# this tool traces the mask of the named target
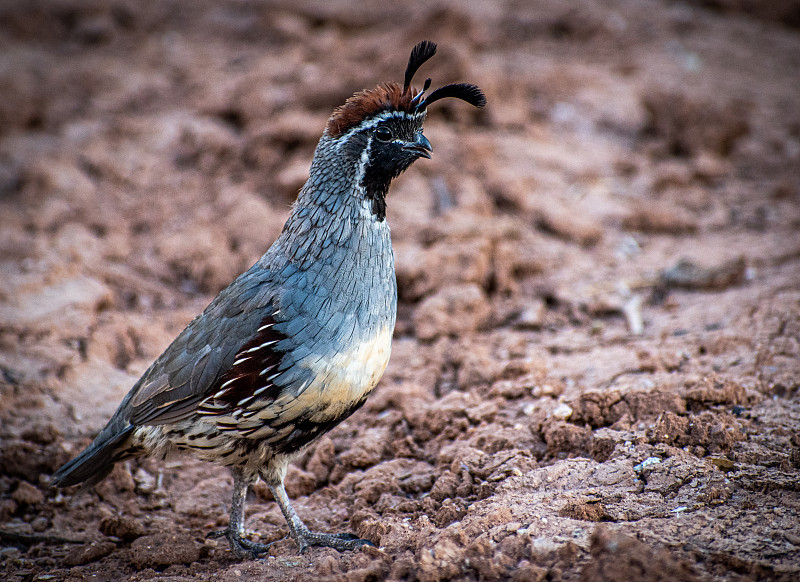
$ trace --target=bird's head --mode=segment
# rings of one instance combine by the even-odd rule
[[[381,221],[385,215],[385,196],[392,179],[398,176],[420,157],[431,158],[432,146],[422,132],[428,106],[441,99],[451,97],[463,100],[477,107],[483,107],[487,101],[481,90],[473,84],[460,83],[447,85],[428,93],[432,79],[426,80],[421,90],[412,87],[411,82],[415,72],[436,53],[436,44],[423,40],[413,48],[406,68],[403,86],[394,82],[381,84],[374,89],[358,92],[333,112],[327,123],[322,143],[338,152],[339,156],[353,165],[355,176],[367,197],[372,199],[373,212]]]

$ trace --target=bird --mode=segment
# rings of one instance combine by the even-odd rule
[[[443,98],[457,98],[479,108],[486,105],[485,95],[475,84],[451,83],[430,92],[431,78],[418,90],[410,86],[416,71],[436,53],[437,44],[425,40],[412,47],[402,84],[390,81],[354,94],[331,114],[313,155],[308,179],[300,190],[281,233],[262,257],[218,294],[149,367],[131,389],[109,421],[87,448],[53,474],[51,484],[59,488],[83,483],[82,492],[103,480],[118,462],[140,456],[163,456],[181,451],[229,468],[234,481],[228,528],[209,535],[226,538],[232,551],[240,558],[257,558],[271,546],[248,539],[244,516],[246,492],[260,478],[265,482],[286,520],[290,535],[302,553],[311,545],[350,551],[373,543],[349,533],[312,532],[297,515],[283,485],[289,464],[304,448],[358,410],[378,383],[389,361],[397,307],[397,288],[390,231],[386,218],[386,198],[391,182],[420,158],[431,158],[432,145],[422,132],[428,106]]]

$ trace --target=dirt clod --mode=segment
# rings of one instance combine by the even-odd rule
[[[190,564],[199,560],[201,556],[201,546],[185,533],[160,533],[140,537],[134,540],[131,545],[131,561],[136,568],[148,568],[161,569],[173,564]]]
[[[24,505],[34,505],[41,504],[44,500],[44,496],[42,492],[31,484],[25,481],[21,481],[14,492],[12,493],[11,497],[17,504]]]
[[[580,578],[581,582],[590,582],[610,580],[638,580],[649,582],[664,582],[678,580],[692,582],[701,580],[688,563],[674,558],[665,550],[655,550],[642,542],[631,537],[623,535],[598,526],[591,536],[591,553],[594,559],[583,571]]]
[[[559,510],[559,516],[585,521],[599,522],[607,520],[608,516],[605,509],[601,503],[577,503],[568,503]]]
[[[68,566],[78,566],[97,561],[109,555],[115,550],[116,546],[113,542],[91,542],[84,545],[73,547],[64,559],[64,563]]]
[[[124,541],[131,541],[146,534],[146,530],[142,523],[128,516],[120,515],[113,515],[105,518],[100,522],[99,529],[104,535],[118,538]]]

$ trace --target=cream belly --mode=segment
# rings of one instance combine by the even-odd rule
[[[393,330],[385,326],[372,339],[358,344],[354,350],[344,353],[338,353],[326,360],[322,360],[312,369],[316,374],[315,379],[294,401],[302,408],[309,410],[317,409],[316,413],[308,418],[313,422],[326,422],[344,414],[357,402],[361,402],[375,387],[386,369],[390,356]]]

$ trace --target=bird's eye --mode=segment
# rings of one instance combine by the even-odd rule
[[[384,126],[379,126],[381,127],[376,128],[374,134],[377,139],[382,142],[389,142],[393,137],[391,130]]]

